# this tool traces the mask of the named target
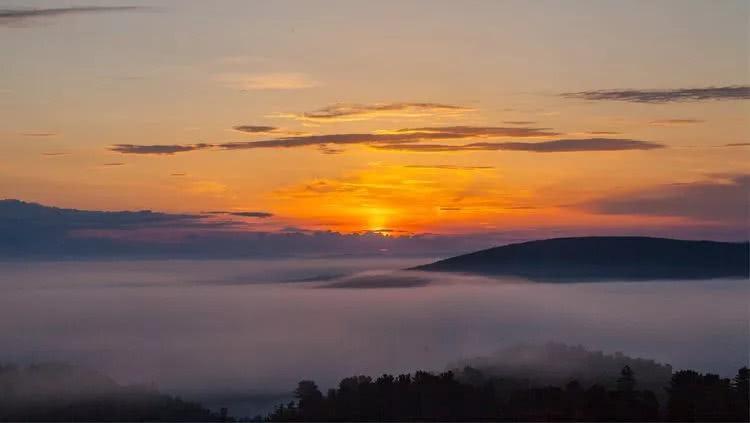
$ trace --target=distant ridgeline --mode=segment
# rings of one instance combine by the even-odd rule
[[[137,386],[122,386],[105,376],[92,371],[69,365],[48,363],[21,367],[9,365],[0,365],[0,421],[224,421],[227,415],[213,413],[198,404],[160,393],[153,388]]]
[[[601,351],[592,351],[580,346],[571,346],[560,343],[549,343],[545,345],[518,345],[501,350],[489,356],[461,360],[448,365],[448,369],[452,370],[461,381],[478,382],[474,379],[477,374],[469,369],[477,370],[482,377],[501,378],[510,386],[517,385],[524,386],[561,386],[572,380],[576,380],[584,386],[599,385],[609,388],[614,388],[622,368],[628,365],[638,376],[638,385],[640,389],[646,389],[656,392],[659,397],[663,392],[663,387],[668,386],[672,373],[672,366],[658,363],[653,360],[629,357],[621,353],[607,354]]]
[[[694,241],[641,237],[581,237],[577,238],[562,238],[534,241],[497,247],[455,257],[416,267],[410,270],[465,273],[492,276],[515,276],[541,281],[643,280],[658,279],[679,279],[748,278],[750,274],[750,246],[749,242],[739,243],[704,241]]]

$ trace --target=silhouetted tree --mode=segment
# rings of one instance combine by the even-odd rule
[[[420,370],[412,375],[383,375],[374,380],[366,376],[356,376],[343,379],[336,389],[331,389],[324,398],[313,381],[301,381],[294,393],[299,401],[278,408],[267,418],[272,421],[394,421],[398,420],[423,421],[453,421],[462,420],[485,421],[510,420],[515,421],[614,420],[621,421],[636,420],[645,421],[658,419],[658,403],[652,391],[634,391],[635,381],[633,373],[624,369],[623,391],[610,391],[599,385],[585,390],[578,381],[571,381],[563,388],[551,386],[543,387],[531,387],[527,384],[487,377],[476,370],[469,371],[469,382],[457,380],[453,372],[434,374]]]
[[[750,421],[750,370],[746,367],[742,367],[735,376],[732,381],[732,386],[734,393],[734,397],[732,406],[734,415],[738,421]]]
[[[617,381],[617,390],[624,393],[632,392],[634,390],[636,383],[635,379],[635,375],[633,371],[629,365],[625,365],[621,371],[621,374]]]
[[[743,368],[738,371],[738,375],[732,380],[712,374],[703,374],[690,370],[679,371],[673,375],[669,389],[668,418],[674,421],[748,421],[747,374],[747,369]]]
[[[314,420],[324,418],[323,409],[323,396],[314,381],[308,380],[299,381],[298,388],[293,392],[298,401],[297,405],[299,412],[299,416],[304,420]]]

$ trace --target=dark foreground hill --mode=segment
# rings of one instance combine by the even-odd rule
[[[577,380],[568,380],[562,385],[546,385],[538,386],[485,373],[481,370],[467,367],[457,373],[451,371],[435,374],[423,371],[397,375],[384,374],[376,378],[362,375],[342,379],[337,388],[329,389],[325,395],[313,380],[300,381],[294,393],[297,400],[278,405],[275,411],[267,417],[266,421],[333,421],[507,421],[511,422],[606,421],[723,421],[748,422],[748,367],[741,368],[733,379],[687,370],[672,373],[660,390],[664,398],[660,403],[655,392],[641,386],[639,373],[627,365],[610,377],[616,382],[611,386],[584,384]]]
[[[37,421],[41,422],[64,421],[105,421],[109,422],[152,421],[226,421],[226,411],[221,414],[214,413],[199,404],[161,393],[153,387],[120,385],[108,377],[90,370],[64,364],[44,363],[23,367],[0,364],[0,421]]]
[[[562,238],[534,241],[497,247],[451,258],[417,267],[411,270],[467,273],[494,276],[517,276],[534,280],[557,281],[682,279],[702,279],[736,277],[748,278],[750,265],[750,244],[706,241],[694,241],[641,237],[581,237],[577,238]]]

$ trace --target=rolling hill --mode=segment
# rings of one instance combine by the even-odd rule
[[[644,280],[659,279],[703,279],[737,277],[746,279],[750,274],[750,244],[707,241],[694,241],[641,237],[579,237],[575,238],[560,238],[527,242],[496,247],[442,260],[410,269],[423,271],[469,273],[490,276],[514,276],[543,281]]]

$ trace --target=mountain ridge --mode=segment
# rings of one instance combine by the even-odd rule
[[[478,251],[411,268],[408,270],[478,274],[488,276],[517,276],[539,281],[634,280],[665,279],[706,279],[750,276],[750,242],[699,241],[649,237],[636,237],[591,236],[546,239],[506,245]]]

